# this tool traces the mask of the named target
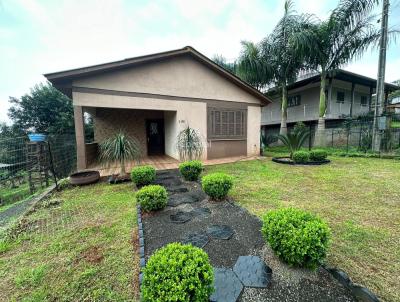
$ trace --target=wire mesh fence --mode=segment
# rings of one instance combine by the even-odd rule
[[[52,135],[48,136],[46,141],[42,142],[33,142],[29,141],[28,137],[19,137],[0,139],[0,205],[6,205],[23,199],[44,189],[58,180],[66,177],[75,170],[76,164],[76,153],[75,136],[72,134]]]
[[[378,130],[376,134],[379,138],[380,144],[380,152],[373,152],[373,117],[364,117],[352,119],[347,119],[339,121],[326,121],[326,128],[322,131],[317,129],[317,123],[311,123],[304,125],[309,132],[309,136],[303,147],[311,149],[311,148],[324,146],[326,148],[342,154],[367,153],[372,155],[395,156],[400,156],[400,114],[393,114],[389,116],[384,116],[384,124],[381,130]],[[279,133],[279,128],[265,130],[266,134],[265,145],[270,146],[274,146],[279,145],[277,134]],[[287,131],[293,131],[295,126],[293,125]],[[319,134],[319,139],[316,138]]]

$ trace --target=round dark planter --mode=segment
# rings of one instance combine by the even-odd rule
[[[76,185],[80,186],[94,183],[100,180],[100,173],[97,171],[82,171],[84,172],[79,172],[71,174],[70,177],[70,182],[72,185]]]
[[[330,163],[330,161],[331,160],[327,159],[320,161],[310,161],[306,163],[296,163],[288,157],[275,157],[271,160],[277,163],[291,165],[311,165],[309,166],[321,165]]]

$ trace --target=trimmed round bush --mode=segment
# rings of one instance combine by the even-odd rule
[[[179,165],[179,170],[185,180],[192,181],[197,181],[203,169],[203,165],[201,161],[195,160],[191,160],[193,161],[188,161],[184,162]]]
[[[274,210],[269,212],[264,215],[263,220],[262,232],[265,239],[276,253],[282,260],[290,265],[297,266],[302,266],[314,269],[325,259],[327,250],[329,245],[330,237],[331,232],[326,222],[313,214],[300,210],[292,208],[282,208],[284,209]]]
[[[156,172],[155,168],[151,166],[140,166],[132,169],[131,174],[131,178],[134,183],[138,186],[141,186],[150,184],[155,180]]]
[[[322,161],[326,160],[326,159],[328,155],[327,151],[326,151],[322,149],[314,149],[316,150],[311,150],[309,153],[311,162],[312,161]]]
[[[147,212],[152,211],[163,209],[167,204],[168,195],[166,190],[163,186],[157,185],[149,185],[141,188],[136,194],[137,203],[139,202],[143,211]]]
[[[233,177],[224,173],[213,173],[208,175],[207,175],[202,178],[202,187],[206,194],[215,200],[220,200],[225,198],[233,185]]]
[[[143,281],[141,289],[142,293],[143,301],[158,301],[162,302],[167,301],[208,301],[210,296],[213,291],[213,280],[214,278],[212,266],[210,265],[207,253],[201,249],[190,245],[186,245],[179,243],[171,243],[158,250],[150,257],[144,270]]]
[[[292,156],[292,160],[296,163],[307,163],[309,160],[310,156],[309,152],[305,151],[295,151]]]

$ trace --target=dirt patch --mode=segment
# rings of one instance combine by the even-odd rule
[[[96,246],[94,246],[89,248],[80,254],[80,259],[82,259],[89,263],[93,264],[97,264],[103,261],[104,257],[103,253],[100,247]]]

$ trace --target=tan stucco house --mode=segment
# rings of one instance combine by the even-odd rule
[[[185,47],[181,49],[138,57],[87,67],[47,74],[44,75],[55,87],[73,99],[77,148],[77,162],[79,170],[87,168],[93,159],[91,155],[96,144],[85,144],[84,138],[83,113],[88,112],[93,116],[95,142],[99,142],[121,129],[134,136],[139,140],[146,156],[164,154],[178,160],[176,141],[178,133],[188,125],[198,131],[204,139],[203,159],[210,159],[237,156],[251,156],[259,154],[260,144],[261,108],[270,103],[269,99],[260,92],[191,47]]]

